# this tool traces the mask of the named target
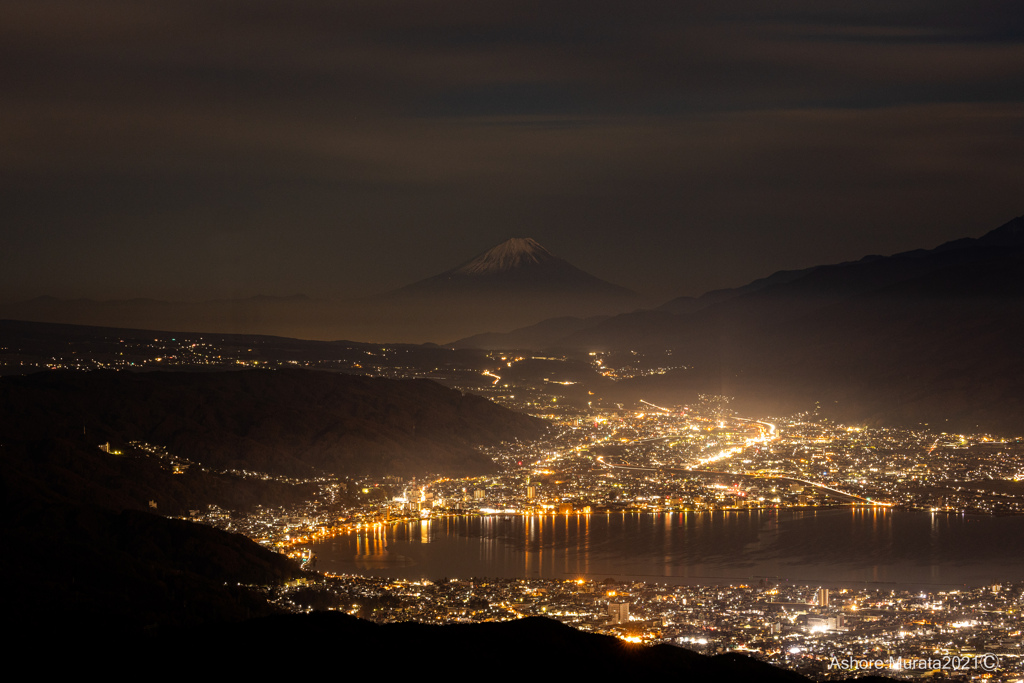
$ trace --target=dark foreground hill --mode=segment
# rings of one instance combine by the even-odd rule
[[[144,511],[146,489],[156,480],[151,473],[139,476],[139,466],[125,461],[105,463],[98,456],[112,457],[71,442],[51,439],[32,444],[0,443],[0,548],[0,575],[4,588],[4,621],[31,645],[65,643],[100,637],[115,641],[153,630],[238,621],[275,612],[258,587],[277,585],[300,574],[296,563],[265,549],[242,536]]]
[[[384,474],[410,475],[428,471],[450,474],[478,474],[492,470],[492,462],[475,448],[513,439],[535,437],[545,428],[542,421],[506,410],[478,396],[466,395],[427,380],[392,380],[297,370],[197,373],[55,372],[0,379],[0,435],[9,441],[28,442],[50,438],[84,440],[94,445],[109,442],[116,448],[126,448],[129,441],[141,441],[165,447],[172,453],[217,469],[255,470],[290,476]]]
[[[4,620],[21,628],[44,628],[52,634],[81,634],[98,629],[113,638],[141,633],[149,629],[187,627],[213,622],[229,622],[275,613],[258,587],[275,585],[299,575],[298,565],[282,555],[268,551],[244,537],[200,525],[133,510],[116,511],[92,506],[58,505],[43,507],[32,505],[6,509],[5,529],[0,535],[4,548],[0,571],[5,580]]]
[[[643,647],[629,644],[612,637],[581,632],[549,619],[535,617],[516,621],[437,626],[412,623],[376,624],[338,613],[320,612],[307,615],[291,615],[248,621],[222,636],[260,652],[287,644],[301,645],[303,651],[337,658],[338,667],[349,661],[367,662],[365,673],[383,676],[427,675],[467,677],[483,680],[506,680],[505,676],[548,681],[646,680],[699,681],[808,681],[803,677],[740,655],[705,656],[674,646]]]
[[[323,679],[346,672],[364,677],[468,677],[483,680],[507,680],[504,676],[524,676],[537,680],[670,680],[682,683],[709,683],[713,681],[806,682],[807,678],[738,654],[707,656],[669,645],[650,647],[628,644],[612,637],[581,632],[549,619],[536,617],[516,621],[436,626],[413,623],[377,624],[336,612],[315,612],[310,614],[273,616],[236,623],[162,632],[158,637],[137,636],[119,640],[118,666],[139,672],[159,664],[160,674],[191,675],[198,671],[214,671],[234,678],[322,674]],[[61,642],[63,654],[73,656],[73,665],[66,657],[47,668],[53,671],[101,665],[106,655],[102,637],[90,634],[69,649]]]

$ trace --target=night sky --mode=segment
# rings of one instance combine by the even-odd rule
[[[384,291],[445,270],[512,236],[532,236],[555,253],[600,277],[659,299],[741,284],[779,270],[891,253],[982,234],[1024,212],[1024,5],[1018,0],[808,0],[687,2],[347,0],[0,0],[0,301],[39,296],[194,300],[267,294],[345,297]]]

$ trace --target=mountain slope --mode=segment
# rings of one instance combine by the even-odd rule
[[[512,238],[451,269],[387,293],[361,300],[352,310],[352,318],[374,320],[384,335],[376,338],[403,341],[411,338],[442,343],[491,330],[508,330],[537,323],[550,317],[610,315],[645,305],[643,298],[628,290],[600,279],[556,256],[531,238]]]
[[[336,612],[315,612],[308,615],[285,615],[250,621],[229,632],[230,640],[267,650],[289,641],[302,642],[310,652],[336,651],[357,653],[368,661],[393,661],[396,643],[402,648],[402,660],[411,664],[389,662],[389,668],[398,675],[418,673],[425,663],[445,665],[446,659],[438,654],[456,649],[448,658],[459,671],[492,672],[498,662],[507,662],[510,668],[525,653],[539,653],[540,657],[528,657],[524,667],[535,669],[540,680],[669,680],[691,683],[719,681],[807,682],[808,678],[735,653],[708,656],[670,645],[643,646],[626,643],[610,636],[582,632],[551,619],[532,617],[513,621],[467,624],[433,625],[412,622],[377,624]]]
[[[959,430],[987,429],[1011,434],[1024,432],[1024,362],[1017,343],[1024,331],[1024,220],[1021,216],[978,238],[959,239],[933,248],[779,273],[737,289],[714,292],[696,299],[679,299],[654,310],[620,314],[556,338],[532,334],[549,348],[577,351],[609,351],[663,354],[672,349],[672,366],[690,366],[661,377],[616,383],[614,391],[618,399],[642,398],[687,402],[698,392],[734,395],[745,409],[777,413],[810,407],[818,400],[838,419],[903,425],[923,422]],[[504,336],[504,341],[518,342],[528,331],[520,330]],[[490,348],[501,347],[502,338],[480,337]],[[533,329],[558,331],[559,326],[541,324]]]
[[[289,297],[256,296],[243,299],[196,302],[170,302],[147,299],[96,301],[87,299],[65,300],[47,297],[0,305],[0,318],[41,322],[196,332],[273,335],[318,340],[356,339],[369,342],[406,343],[443,342],[491,330],[506,330],[539,322],[547,317],[615,314],[644,305],[644,300],[633,292],[600,279],[568,263],[529,238],[513,238],[452,269],[392,291],[359,299],[338,301],[316,300],[298,295]]]
[[[484,473],[493,469],[491,460],[477,451],[476,446],[538,435],[546,426],[542,421],[506,410],[478,396],[464,394],[427,380],[393,380],[297,370],[196,373],[52,372],[0,379],[0,434],[9,441],[26,442],[46,438],[79,438],[85,430],[94,444],[109,442],[119,448],[134,439],[165,447],[172,453],[217,469],[250,469],[292,476],[309,476],[321,473],[346,474]]]
[[[556,256],[531,238],[511,238],[456,267],[437,275],[406,286],[392,293],[401,296],[443,295],[469,297],[481,295],[490,296],[496,294],[519,295],[573,296],[586,298],[639,299],[635,293],[591,275]]]
[[[896,306],[909,307],[940,300],[953,300],[1020,297],[1020,278],[1014,277],[1024,256],[1024,217],[1019,217],[979,238],[960,239],[929,250],[916,250],[887,257],[869,256],[857,261],[778,273],[741,288],[711,293],[713,300],[697,307],[675,300],[646,315],[646,321],[655,320],[664,327],[660,333],[649,324],[642,331],[636,330],[631,316],[618,316],[559,340],[558,344],[577,348],[605,344],[660,345],[666,343],[678,344],[688,335],[685,331],[707,325],[722,332],[749,333],[763,325],[775,327],[810,316],[834,306],[852,303],[863,297],[872,297],[877,308],[887,301]],[[993,285],[1001,277],[1004,284],[998,288]]]
[[[278,611],[255,586],[280,584],[301,574],[296,563],[241,536],[185,521],[168,519],[146,510],[148,493],[159,499],[165,492],[153,486],[162,480],[166,484],[174,475],[158,476],[159,467],[151,462],[114,457],[91,445],[80,429],[74,437],[22,441],[8,431],[0,432],[0,513],[5,521],[0,527],[0,576],[17,589],[8,591],[5,601],[6,622],[19,625],[13,638],[25,637],[25,644],[52,649],[54,641],[69,646],[92,634],[109,642],[148,630],[155,632],[172,627],[193,628],[203,623],[237,621]]]

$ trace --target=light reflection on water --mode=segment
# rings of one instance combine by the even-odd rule
[[[751,583],[763,579],[832,585],[897,584],[901,587],[975,585],[1024,579],[1024,517],[996,517],[898,511],[881,508],[850,508],[821,510],[690,513],[628,513],[545,516],[450,517],[404,523],[335,537],[315,545],[320,570],[401,578],[538,577],[551,579],[616,577],[672,583]]]

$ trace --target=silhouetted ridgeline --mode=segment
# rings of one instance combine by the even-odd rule
[[[649,647],[629,644],[612,637],[581,632],[549,619],[535,617],[515,621],[436,626],[414,623],[377,624],[336,612],[316,612],[303,615],[280,615],[240,622],[164,633],[158,638],[131,638],[118,640],[117,665],[136,672],[159,665],[160,674],[189,675],[205,670],[229,673],[232,678],[293,676],[298,672],[364,676],[379,677],[410,676],[466,677],[484,680],[506,680],[505,675],[544,681],[672,681],[678,683],[758,682],[799,683],[810,679],[739,654],[707,656],[669,645]],[[101,664],[109,655],[104,647],[91,647],[102,640],[92,635],[72,651],[75,663],[64,661],[68,668]],[[887,680],[869,676],[861,681]]]
[[[5,580],[5,622],[29,629],[44,628],[50,635],[75,633],[80,638],[97,630],[112,638],[156,628],[184,627],[211,622],[235,621],[274,613],[274,609],[263,596],[240,584],[273,585],[299,574],[297,565],[283,556],[267,550],[242,536],[195,524],[132,510],[116,511],[95,506],[61,505],[5,506],[5,528],[0,535],[4,548],[0,571]]]
[[[404,476],[429,471],[451,474],[478,474],[493,470],[492,462],[474,447],[517,438],[535,438],[544,428],[543,421],[506,410],[478,396],[465,395],[427,380],[392,380],[297,370],[197,373],[55,372],[0,379],[0,432],[7,440],[32,441],[49,438],[83,439],[93,445],[108,442],[117,447],[135,439],[166,447],[171,453],[217,468],[250,469],[285,475],[306,476],[326,472],[338,474],[396,474]]]
[[[542,681],[672,681],[677,683],[723,681],[805,681],[809,679],[738,654],[709,657],[669,645],[647,647],[628,644],[613,637],[581,632],[549,619],[535,617],[515,621],[437,626],[412,623],[377,624],[338,613],[319,612],[307,615],[289,615],[249,621],[219,636],[253,651],[269,651],[286,643],[301,647],[303,652],[312,653],[317,661],[340,655],[332,664],[344,669],[356,662],[368,663],[359,670],[384,676],[434,672],[443,678],[445,673],[485,680],[507,680],[505,676]],[[212,638],[202,642],[216,643]]]

